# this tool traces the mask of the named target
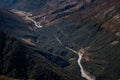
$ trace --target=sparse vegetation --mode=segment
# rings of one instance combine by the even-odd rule
[[[67,50],[57,42],[53,34],[56,34],[63,43],[63,44],[72,48],[76,50],[78,50],[82,47],[86,47],[90,46],[90,48],[87,55],[89,55],[90,61],[86,62],[83,58],[82,63],[83,66],[84,64],[84,69],[92,74],[96,76],[97,80],[119,80],[120,78],[120,48],[120,35],[119,37],[120,28],[119,26],[120,18],[118,14],[120,13],[119,8],[120,10],[120,1],[118,0],[92,0],[92,4],[83,8],[82,8],[74,13],[69,14],[67,13],[65,14],[61,13],[67,10],[63,8],[61,8],[57,11],[56,9],[54,14],[59,13],[60,13],[60,17],[59,15],[55,20],[57,19],[57,18],[61,20],[55,23],[53,19],[53,24],[51,25],[48,24],[47,27],[42,28],[35,31],[34,32],[30,32],[26,26],[27,25],[20,21],[22,20],[15,20],[18,19],[13,16],[14,17],[7,17],[12,15],[5,12],[8,12],[1,11],[0,18],[0,29],[3,31],[9,31],[5,33],[1,32],[0,35],[0,59],[1,63],[0,64],[0,74],[8,75],[8,76],[20,78],[25,79],[31,78],[39,80],[39,79],[48,80],[83,80],[80,75],[79,68],[77,62],[77,55]],[[22,38],[20,37],[30,38],[30,42],[31,41],[37,45],[34,46],[30,45],[20,41],[19,38]],[[17,39],[9,36],[8,33],[12,33],[13,35],[18,37],[18,39]],[[14,35],[15,31],[20,31],[19,35]],[[60,19],[62,15],[65,19]],[[34,42],[38,40],[39,42],[37,43]],[[28,32],[20,32],[23,31],[23,30]],[[13,29],[8,29],[11,27]],[[69,9],[69,5],[68,8],[66,9]],[[64,16],[67,15],[67,17]],[[53,16],[52,19],[54,18]],[[18,26],[17,28],[15,27]]]

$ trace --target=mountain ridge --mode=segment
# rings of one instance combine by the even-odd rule
[[[83,5],[80,0],[75,0],[71,2],[71,0],[60,0],[61,3],[58,2],[60,1],[52,0],[54,1],[49,2],[51,6],[59,6],[52,9],[52,10],[46,6],[45,7],[40,13],[38,12],[37,14],[33,14],[32,18],[36,20],[37,21],[41,21],[43,26],[45,26],[43,28],[34,30],[27,33],[22,34],[20,33],[21,36],[17,38],[22,38],[29,39],[34,43],[35,43],[35,47],[30,48],[31,50],[35,48],[35,51],[38,52],[39,54],[39,49],[41,49],[44,53],[40,55],[43,56],[50,55],[45,60],[51,61],[49,57],[51,55],[55,55],[59,57],[59,58],[55,59],[55,56],[53,57],[56,62],[58,61],[57,59],[61,58],[64,61],[66,61],[70,64],[63,67],[61,68],[65,70],[65,72],[68,72],[68,77],[70,74],[72,80],[80,80],[78,79],[84,80],[80,75],[79,66],[78,68],[77,60],[78,56],[59,44],[59,43],[55,38],[54,34],[58,37],[65,46],[69,47],[74,50],[78,51],[82,48],[86,50],[86,52],[83,57],[82,60],[81,64],[82,64],[85,70],[89,72],[96,77],[96,80],[119,80],[120,78],[120,73],[119,75],[120,70],[119,63],[120,65],[119,59],[120,61],[119,55],[120,49],[119,51],[120,43],[120,33],[119,23],[120,19],[119,14],[120,13],[119,8],[120,8],[119,4],[120,4],[119,0],[94,0],[89,2],[91,3],[83,7]],[[30,22],[30,24],[26,22],[25,25],[25,29],[26,27],[28,31],[29,30],[27,26],[32,26]],[[44,18],[49,20],[47,21],[49,22],[44,23]],[[50,14],[44,13],[48,10],[51,10],[47,12]],[[79,9],[74,6],[76,6],[79,5]],[[7,29],[8,25],[3,28]],[[61,6],[60,4],[65,4],[66,5]],[[14,32],[15,29],[13,28],[14,29],[10,32]],[[45,14],[46,18],[40,16],[44,16]],[[73,12],[74,13],[70,13],[68,12]],[[36,46],[37,47],[37,51],[36,50]],[[114,74],[112,73],[110,72],[114,72]],[[60,65],[56,65],[59,66],[60,68]],[[54,4],[56,5],[51,5]],[[74,11],[77,10],[79,11]],[[24,30],[19,30],[22,31]],[[55,64],[50,64],[53,65]]]

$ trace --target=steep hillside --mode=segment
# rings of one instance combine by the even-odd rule
[[[102,1],[96,0],[94,4],[90,7],[89,7],[82,11],[78,12],[77,13],[72,15],[73,16],[69,18],[72,19],[74,21],[79,23],[80,24],[88,23],[93,24],[98,27],[104,28],[112,32],[119,32],[120,30],[119,25],[120,27],[120,22],[119,24],[120,18],[120,14],[119,16],[120,12],[120,8],[119,4],[120,6],[120,1],[118,0],[113,0],[115,1],[111,0],[110,1],[108,0],[100,0]]]
[[[24,11],[33,13],[34,14],[33,18],[37,20],[42,21],[40,22],[44,25],[57,19],[59,19],[70,15],[81,10],[86,8],[88,6],[92,5],[95,0],[50,0],[52,1],[46,0],[35,0],[37,1],[31,0],[1,0],[0,3],[0,7],[5,8],[11,9],[15,9]]]
[[[13,35],[19,37],[17,36],[21,37],[28,36],[32,36],[33,35],[30,29],[29,28],[29,27],[26,23],[22,21],[22,19],[15,14],[14,14],[7,10],[0,9],[0,30],[7,32]]]
[[[119,24],[119,10],[120,6],[119,0],[101,0],[103,1],[96,0],[92,6],[85,9],[72,15],[67,18],[62,19],[59,21],[54,23],[54,20],[52,25],[37,31],[38,35],[39,34],[38,38],[37,38],[39,41],[38,46],[42,48],[44,50],[49,52],[49,51],[53,54],[61,55],[63,57],[67,58],[68,60],[71,64],[69,67],[66,67],[66,71],[67,70],[74,73],[74,71],[76,71],[75,73],[78,74],[76,70],[76,56],[72,53],[67,50],[59,44],[53,35],[54,34],[56,34],[61,41],[62,41],[64,45],[68,46],[76,50],[78,50],[82,47],[87,48],[85,47],[89,47],[87,56],[89,57],[90,61],[87,62],[85,61],[86,57],[84,58],[83,63],[85,69],[91,73],[96,76],[97,80],[115,80],[119,79],[120,73],[119,75],[120,70],[119,66],[120,62],[119,63],[120,58],[118,57],[120,52],[119,47],[120,47]],[[42,37],[45,40],[41,40]],[[43,33],[41,34],[38,33]],[[113,73],[114,71],[114,75]]]
[[[11,13],[4,10],[1,10],[0,13],[0,21],[1,19],[0,26],[0,75],[5,75],[11,77],[13,77],[19,79],[31,79],[40,80],[38,79],[45,80],[50,80],[48,79],[57,80],[67,80],[74,79],[78,80],[81,78],[74,75],[72,77],[72,74],[64,70],[63,68],[69,65],[70,63],[66,60],[63,58],[59,56],[48,53],[45,51],[37,47],[36,44],[33,42],[35,45],[29,44],[25,44],[28,43],[24,40],[26,39],[22,39],[20,38],[24,38],[25,35],[29,36],[30,39],[34,38],[28,35],[30,35],[30,32],[26,25],[26,23],[21,22],[21,19],[18,19],[16,15]],[[16,35],[18,39],[14,38],[10,36],[11,34],[15,37]],[[29,34],[27,34],[27,30],[28,32]],[[32,32],[31,34],[34,35]],[[25,29],[25,34],[24,32]],[[19,34],[18,32],[19,30]],[[8,35],[9,33],[10,35]],[[7,77],[6,78],[7,80]]]
[[[48,0],[35,0],[37,1],[31,0],[1,0],[0,3],[0,7],[5,8],[9,8],[9,9],[13,8],[27,11],[31,11],[34,10],[33,12],[38,10],[38,8],[40,10],[48,1],[51,2]],[[35,10],[36,8],[37,10]]]
[[[50,1],[45,1],[44,6],[40,7],[40,10],[38,7],[35,9],[30,8],[30,10],[25,10],[26,8],[21,9],[19,10],[24,10],[35,14],[31,17],[37,20],[40,20],[44,25],[44,27],[40,29],[35,30],[33,36],[29,36],[29,37],[35,45],[37,47],[37,51],[36,50],[34,51],[39,52],[39,48],[40,49],[45,52],[40,54],[43,56],[49,61],[60,67],[66,71],[72,78],[70,79],[75,80],[80,79],[80,70],[77,63],[77,55],[68,50],[63,46],[61,46],[54,36],[54,34],[61,40],[64,45],[69,47],[78,51],[82,48],[81,47],[85,49],[86,50],[86,54],[84,54],[84,58],[82,60],[82,64],[85,70],[89,72],[96,77],[96,80],[119,80],[120,78],[120,49],[120,27],[119,29],[120,21],[120,16],[119,18],[120,10],[120,1],[118,0],[84,0],[84,1],[88,1],[89,4],[83,4],[82,0],[54,0]],[[61,61],[65,62],[65,63],[64,67],[56,63],[59,62],[58,57],[63,60]],[[52,59],[47,55],[58,56],[57,58]],[[38,13],[33,13],[35,12],[36,9]],[[32,1],[29,3],[32,4]],[[60,64],[62,64],[61,62],[60,60]],[[15,7],[18,9],[20,8]],[[32,49],[34,49],[33,46]],[[73,76],[71,76],[72,73]]]
[[[57,67],[54,67],[55,65],[53,67],[52,63],[51,63],[42,56],[39,54],[43,54],[43,52],[38,52],[34,51],[34,49],[32,50],[31,48],[20,41],[14,38],[8,36],[6,33],[0,32],[0,53],[1,51],[0,56],[0,74],[16,78],[25,79],[29,79],[27,78],[31,79],[40,80],[38,79],[43,80],[50,80],[48,79],[55,80],[70,80],[70,79],[67,74],[65,74],[63,70],[56,66]],[[45,52],[44,54],[46,54]]]

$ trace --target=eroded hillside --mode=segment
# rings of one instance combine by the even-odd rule
[[[64,45],[69,47],[77,51],[78,51],[82,48],[83,48],[87,51],[82,60],[82,64],[85,70],[89,72],[96,77],[96,80],[119,80],[120,78],[120,61],[119,55],[120,51],[119,49],[120,47],[120,27],[119,29],[120,21],[120,16],[119,18],[120,10],[120,1],[118,0],[84,0],[84,5],[81,0],[62,0],[56,1],[58,0],[55,0],[51,1],[46,1],[44,2],[48,2],[41,8],[39,13],[39,9],[40,8],[34,9],[32,10],[32,8],[27,12],[32,12],[33,14],[32,18],[39,21],[39,20],[42,22],[43,28],[35,30],[31,32],[32,36],[28,35],[24,37],[30,39],[34,43],[37,48],[37,50],[40,49],[46,53],[40,55],[45,56],[47,56],[47,60],[52,62],[56,64],[67,72],[68,72],[69,75],[73,75],[73,79],[71,78],[73,80],[81,79],[79,68],[77,62],[78,56],[70,51],[69,51],[63,46],[61,46],[54,36],[55,35],[61,40]],[[57,59],[50,60],[53,58],[49,58],[50,54],[51,55],[58,56]],[[61,66],[62,62],[60,60],[60,64],[56,63],[59,62],[58,57],[66,64]],[[49,56],[45,55],[45,54],[50,53],[49,54]],[[33,11],[38,11],[38,12],[34,13]],[[15,8],[18,9],[20,8]],[[22,31],[24,30],[19,30]]]

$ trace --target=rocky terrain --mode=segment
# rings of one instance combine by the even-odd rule
[[[7,64],[8,66],[1,67],[1,75],[5,75],[10,77],[14,77],[18,79],[21,78],[34,78],[38,80],[54,80],[58,79],[63,80],[85,80],[80,75],[80,71],[79,67],[77,63],[78,56],[64,47],[60,45],[58,41],[55,38],[54,34],[61,40],[64,45],[69,47],[77,51],[79,51],[82,47],[87,52],[83,55],[82,64],[85,70],[89,72],[96,77],[96,80],[120,80],[120,64],[119,60],[120,50],[119,51],[120,45],[120,27],[119,29],[120,23],[120,0],[54,0],[50,1],[46,0],[42,1],[43,0],[36,0],[36,2],[32,0],[27,1],[21,0],[23,1],[15,0],[1,0],[0,3],[1,8],[6,8],[6,10],[0,9],[0,30],[6,32],[2,35],[6,35],[9,33],[13,37],[18,38],[18,40],[15,39],[15,43],[19,43],[14,45],[14,41],[10,41],[5,38],[6,42],[4,46],[8,46],[8,44],[13,45],[16,49],[8,47],[8,50],[5,50],[5,52],[2,50],[3,46],[0,47],[1,55],[7,53],[1,58],[2,62],[0,65],[4,65]],[[33,23],[29,21],[25,21],[25,17],[11,12],[11,9],[14,9],[31,13],[34,15],[31,18],[37,21],[40,21],[43,28],[38,29],[34,29]],[[17,54],[20,59],[24,60],[25,63],[22,63],[16,60]],[[20,64],[13,65],[13,61]],[[30,65],[32,60],[36,64]],[[16,66],[21,64],[25,64],[20,67]],[[10,69],[12,65],[16,69]],[[32,71],[29,69],[32,65]],[[43,71],[47,69],[48,73]],[[11,55],[16,56],[14,59]],[[42,75],[46,75],[43,79]],[[39,66],[44,68],[42,70]],[[19,54],[19,48],[21,52]],[[15,75],[16,71],[18,74]],[[9,69],[12,70],[13,71],[9,71]],[[40,74],[39,72],[44,72]],[[52,73],[55,75],[50,75]],[[3,36],[0,39],[4,38]],[[53,77],[56,76],[56,78]]]
[[[53,1],[45,0],[35,0],[37,1],[29,0],[1,0],[0,3],[1,7],[11,9],[16,9],[24,11],[33,13],[34,15],[35,13],[34,18],[35,19],[39,20],[44,24],[46,24],[50,22],[56,20],[54,19],[59,19],[63,17],[67,16],[79,11],[92,4],[95,0],[51,0]]]

